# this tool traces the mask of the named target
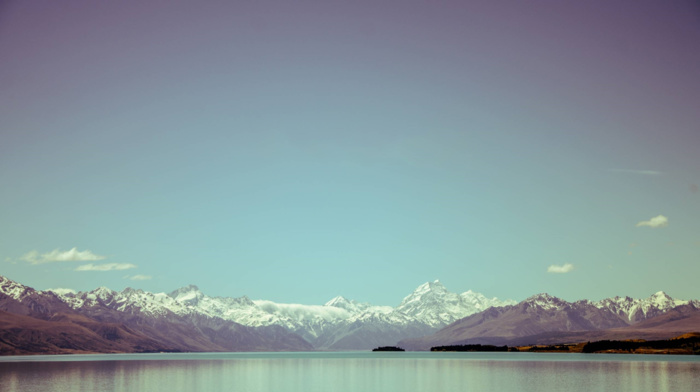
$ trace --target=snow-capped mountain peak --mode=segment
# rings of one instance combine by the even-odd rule
[[[675,300],[663,291],[659,291],[654,294],[650,296],[649,301],[659,307],[664,307],[673,306]]]
[[[374,307],[368,303],[359,303],[353,300],[349,300],[342,296],[337,296],[326,303],[324,306],[338,308],[343,309],[353,314],[357,314],[372,308],[378,308]]]
[[[84,299],[90,304],[94,304],[98,302],[104,303],[113,301],[118,293],[106,287],[102,286],[86,293],[78,293],[83,295]]]
[[[346,308],[351,302],[344,297],[342,296],[336,296],[327,302],[324,306],[330,306],[342,308]]]
[[[441,294],[447,292],[447,290],[443,284],[437,279],[432,282],[427,282],[417,287],[410,296],[418,296],[430,293],[439,293]]]
[[[690,301],[671,298],[665,291],[660,291],[653,294],[648,298],[644,299],[636,299],[629,297],[620,297],[608,298],[592,303],[595,306],[600,309],[606,308],[629,322],[636,322],[665,312],[678,306],[689,304],[700,306],[700,302],[694,300]]]
[[[540,293],[529,297],[523,302],[529,303],[530,305],[539,307],[546,310],[555,309],[560,307],[568,303],[554,296],[552,296],[546,293]]]
[[[29,287],[16,282],[3,276],[0,276],[0,292],[16,300],[20,300],[26,296],[36,291]]]
[[[558,297],[553,296],[547,293],[538,293],[527,298],[526,301],[535,302],[547,302],[545,303],[561,301]]]
[[[459,319],[493,306],[501,306],[505,304],[514,303],[514,301],[500,301],[495,298],[489,299],[481,294],[470,291],[460,294],[449,292],[439,280],[422,284],[401,302],[396,311],[417,319],[433,327],[443,326]]]
[[[199,289],[196,285],[191,284],[189,285],[175,290],[169,294],[170,297],[181,303],[192,306],[196,306],[205,296]]]
[[[399,307],[404,307],[411,303],[428,300],[432,298],[439,298],[443,297],[448,294],[450,294],[444,286],[438,281],[440,280],[436,280],[432,282],[427,282],[419,286],[410,294],[404,298]]]
[[[370,305],[338,296],[322,305],[311,305],[280,303],[264,300],[252,300],[246,296],[236,298],[207,296],[195,285],[186,286],[169,293],[152,293],[139,289],[127,288],[119,292],[102,287],[86,292],[73,292],[69,290],[55,290],[37,291],[0,276],[0,298],[23,302],[47,312],[53,308],[44,305],[44,296],[51,294],[51,301],[59,300],[76,310],[100,316],[106,309],[137,317],[148,317],[159,320],[185,319],[190,316],[200,320],[219,319],[238,323],[250,327],[280,327],[298,334],[317,348],[344,349],[367,348],[363,345],[393,344],[400,339],[428,334],[456,321],[489,308],[515,304],[515,301],[487,297],[470,289],[460,294],[451,292],[438,280],[421,284],[396,307]],[[545,293],[534,295],[521,302],[515,310],[525,310],[529,314],[581,315],[589,324],[567,324],[566,328],[581,328],[596,325],[610,327],[629,325],[660,315],[680,305],[690,304],[700,309],[700,302],[674,299],[661,290],[645,299],[617,297],[596,301],[582,300],[571,303]],[[512,308],[492,309],[492,313],[507,312]]]

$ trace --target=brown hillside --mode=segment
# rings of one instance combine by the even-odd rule
[[[104,352],[108,353],[133,352],[134,345],[141,351],[165,351],[168,347],[160,345],[152,340],[116,325],[106,325],[73,315],[57,315],[55,321],[48,321],[26,316],[0,311],[0,355],[13,355],[37,353],[50,354],[85,353]]]

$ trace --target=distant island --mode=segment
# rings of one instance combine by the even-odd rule
[[[398,351],[402,352],[405,351],[404,349],[399,347],[393,346],[382,346],[384,347],[379,347],[375,348],[372,350],[373,352],[380,351]]]

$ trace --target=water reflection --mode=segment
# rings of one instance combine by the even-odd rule
[[[9,392],[20,391],[199,391],[373,391],[616,391],[693,391],[700,383],[700,362],[580,361],[519,361],[469,360],[434,358],[321,358],[300,356],[285,358],[260,358],[147,361],[136,360],[110,361],[0,363],[0,390]]]

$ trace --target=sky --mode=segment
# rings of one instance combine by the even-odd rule
[[[0,274],[36,289],[63,288],[90,290],[100,286],[167,292],[192,283],[211,296],[248,297],[288,303],[322,304],[337,295],[379,305],[396,305],[418,285],[438,279],[452,292],[474,290],[487,296],[520,300],[542,291],[569,300],[629,296],[643,299],[660,290],[680,299],[700,298],[700,21],[700,5],[695,1],[313,1],[8,1],[0,2]]]

